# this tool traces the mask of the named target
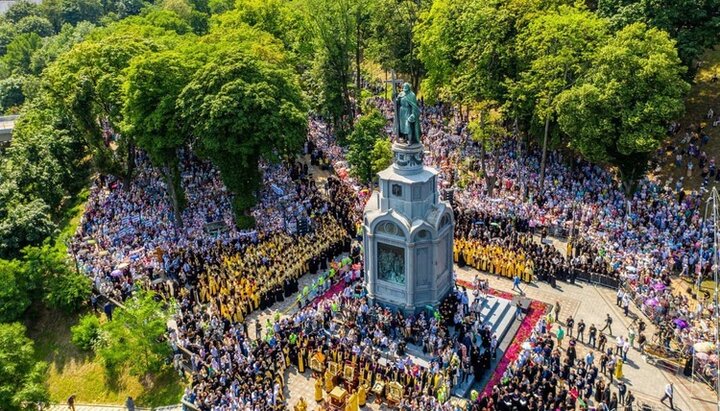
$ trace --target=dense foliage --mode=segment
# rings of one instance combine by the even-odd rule
[[[382,113],[376,109],[369,111],[359,118],[353,131],[348,138],[348,161],[352,167],[352,174],[357,177],[360,181],[369,182],[373,179],[377,171],[375,163],[379,161],[379,165],[390,162],[376,158],[376,155],[386,155],[381,146],[376,150],[374,149],[378,141],[382,140],[386,135],[384,129],[387,121]]]
[[[25,327],[18,323],[10,323],[6,324],[0,323],[0,374],[0,401],[4,410],[12,411],[16,410],[37,409],[36,404],[40,402],[47,403],[48,395],[43,383],[46,363],[34,361],[34,349],[33,342],[25,336]]]
[[[165,338],[169,313],[168,307],[163,303],[158,301],[156,294],[149,292],[140,292],[126,302],[124,309],[117,309],[112,321],[101,324],[98,335],[98,341],[95,345],[96,352],[100,355],[111,372],[127,367],[135,374],[142,375],[160,370],[167,356],[171,353],[171,349]],[[76,329],[74,334],[79,343],[84,345],[92,342],[92,337],[84,336],[80,337],[80,330]],[[86,320],[81,325],[84,333],[92,333],[92,323]]]

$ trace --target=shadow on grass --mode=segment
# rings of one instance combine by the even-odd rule
[[[44,361],[61,372],[67,364],[74,361],[80,363],[90,361],[95,356],[91,353],[82,351],[71,342],[71,333],[70,328],[78,323],[79,314],[68,315],[62,312],[48,309],[41,304],[33,303],[25,315],[25,324],[27,328],[29,337],[35,342],[35,353],[36,359]]]
[[[144,378],[142,382],[145,390],[142,394],[135,399],[137,404],[144,407],[154,407],[178,404],[183,394],[184,388],[183,382],[176,371],[171,367],[166,367],[157,375]]]

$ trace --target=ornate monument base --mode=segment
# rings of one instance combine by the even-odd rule
[[[407,311],[415,311],[428,305],[437,306],[452,288],[454,217],[449,203],[440,200],[438,190],[437,171],[422,164],[424,150],[421,144],[395,143],[393,147],[394,163],[379,174],[379,191],[374,192],[365,207],[363,220],[366,280],[368,295],[371,301]]]

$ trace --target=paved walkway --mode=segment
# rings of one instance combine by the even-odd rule
[[[571,314],[576,321],[583,319],[589,328],[590,324],[595,324],[598,329],[602,328],[606,314],[610,314],[614,320],[612,325],[614,337],[621,335],[627,336],[628,330],[631,320],[623,315],[622,309],[615,305],[615,291],[582,283],[574,285],[558,282],[555,290],[546,283],[526,284],[522,286],[527,297],[551,304],[559,301],[561,308],[559,317],[562,322]],[[673,382],[675,387],[675,410],[716,410],[714,393],[702,383],[693,383],[683,376],[670,373],[647,363],[636,349],[631,349],[628,355],[628,361],[623,368],[628,389],[634,393],[639,402],[647,403],[659,410],[670,408],[658,403],[667,382]],[[509,279],[481,273],[471,268],[456,268],[458,279],[471,281],[476,274],[489,281],[490,287],[512,293],[512,281]],[[589,348],[579,343],[578,355],[584,356]],[[651,336],[654,327],[645,319],[648,326],[647,335]],[[630,307],[631,314],[643,316],[635,307]],[[614,347],[615,339],[608,336],[608,346]]]

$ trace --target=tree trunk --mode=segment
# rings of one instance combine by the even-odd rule
[[[494,186],[497,179],[498,172],[500,163],[500,158],[499,153],[501,149],[497,148],[494,151],[495,156],[494,167],[494,172],[492,176],[487,179],[488,187],[488,197],[492,197],[494,190]]]
[[[163,174],[165,175],[168,188],[168,192],[171,198],[174,215],[174,220],[177,228],[184,228],[184,223],[182,217],[182,213],[183,209],[181,200],[182,190],[180,182],[179,169],[177,163],[173,164],[166,164],[165,169]]]
[[[540,177],[539,188],[539,194],[541,193],[544,187],[545,173],[546,162],[547,152],[547,145],[549,129],[550,119],[550,115],[548,115],[545,123],[543,143],[541,163]]]
[[[356,99],[357,113],[362,113],[361,98],[361,69],[360,65],[361,59],[361,36],[360,23],[357,23],[357,40],[355,57],[356,63],[356,93],[355,97]]]
[[[123,177],[123,186],[125,190],[129,190],[135,167],[135,144],[133,140],[129,139],[127,148],[126,171]]]

